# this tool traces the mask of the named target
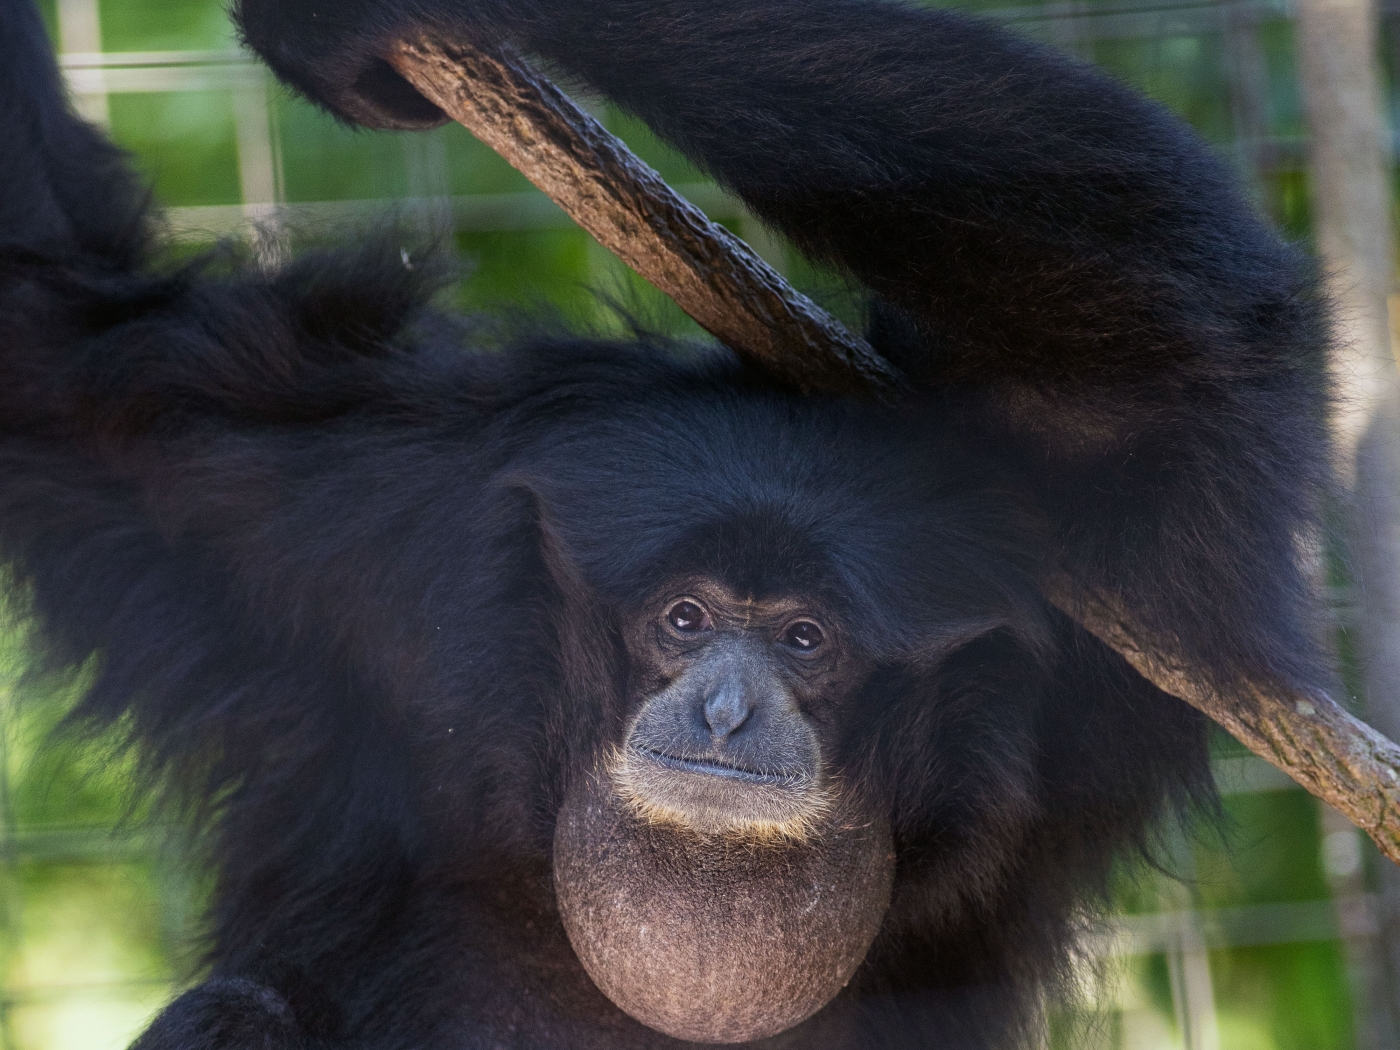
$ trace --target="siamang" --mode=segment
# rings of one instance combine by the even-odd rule
[[[46,666],[86,669],[78,720],[126,731],[154,778],[206,821],[213,871],[207,981],[178,997],[136,1044],[142,1050],[482,1047],[660,1048],[690,1040],[807,1048],[1019,1046],[1066,978],[1077,932],[1104,896],[1115,857],[1151,849],[1158,817],[1212,798],[1203,717],[1148,683],[1043,597],[1051,576],[1118,601],[1164,650],[1229,692],[1245,681],[1326,684],[1305,554],[1328,489],[1326,318],[1308,262],[1256,219],[1223,163],[1166,111],[1087,66],[971,17],[874,0],[243,0],[235,12],[245,39],[285,81],[346,122],[411,131],[443,118],[381,59],[399,37],[424,32],[521,50],[643,119],[808,256],[865,289],[869,339],[905,379],[890,398],[802,394],[720,344],[573,334],[543,320],[510,336],[436,306],[444,270],[388,233],[276,265],[162,255],[159,220],[121,154],[68,109],[41,22],[26,0],[0,0],[0,536],[11,589],[39,629]]]

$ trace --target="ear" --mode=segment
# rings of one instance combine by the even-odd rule
[[[581,611],[590,609],[597,613],[598,595],[585,578],[575,555],[549,501],[539,487],[526,484],[521,489],[529,499],[538,537],[539,553],[547,572],[566,608]]]
[[[1024,625],[1030,630],[1018,630],[1017,618],[990,613],[983,615],[959,618],[940,623],[922,634],[907,651],[904,659],[916,673],[926,673],[934,671],[950,656],[980,639],[998,631],[1007,631],[1031,651],[1040,654],[1049,645],[1048,626],[1038,630],[1035,625]]]
[[[626,653],[619,622],[619,611],[604,599],[585,577],[541,479],[518,475],[510,479],[510,487],[527,505],[539,557],[551,594],[537,598],[551,628],[566,696],[584,703],[604,704],[606,714],[621,719]]]
[[[850,603],[843,616],[858,630],[858,640],[870,651],[908,666],[917,673],[932,672],[953,654],[994,633],[1003,633],[1041,663],[1051,660],[1056,645],[1054,624],[1057,611],[1041,594],[1030,562],[1006,554],[985,531],[976,534],[982,543],[958,552],[952,539],[942,543],[943,556],[935,562],[919,561],[919,552],[935,547],[934,540],[906,544],[910,556],[895,556],[875,563],[879,571],[842,571],[844,591]]]

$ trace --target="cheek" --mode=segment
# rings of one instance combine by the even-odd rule
[[[705,652],[704,643],[680,644],[657,624],[647,623],[630,631],[625,638],[624,671],[621,690],[629,723],[641,710],[649,699],[669,689],[692,668]]]
[[[846,741],[869,727],[872,717],[881,710],[891,693],[872,680],[872,671],[849,659],[836,658],[818,668],[793,675],[792,693],[803,715],[817,731],[825,754],[835,756],[842,751]]]
[[[635,660],[629,666],[623,688],[625,721],[629,727],[645,707],[650,699],[666,691],[684,672],[682,667],[665,664],[654,658]]]

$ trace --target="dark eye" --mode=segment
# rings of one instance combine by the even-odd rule
[[[804,620],[792,624],[786,631],[783,637],[784,644],[800,651],[810,651],[820,646],[824,638],[824,634],[819,626],[813,622]]]
[[[667,614],[667,620],[677,632],[688,633],[713,629],[709,616],[697,603],[687,600],[682,600],[673,605]]]

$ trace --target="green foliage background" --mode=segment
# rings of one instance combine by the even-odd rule
[[[18,685],[27,640],[23,625],[9,618],[0,628],[0,1050],[104,1050],[124,1046],[171,994],[198,976],[199,879],[183,861],[177,838],[155,824],[132,784],[132,767],[111,742],[51,739],[83,681]],[[525,180],[460,128],[449,126],[430,140],[446,183],[432,192],[459,195],[521,194],[516,212],[534,218],[456,231],[454,248],[471,270],[455,292],[463,306],[491,309],[552,304],[574,321],[606,328],[619,322],[590,289],[602,287],[666,328],[694,330],[675,308],[537,200]],[[1265,19],[1257,31],[1267,74],[1266,131],[1275,158],[1266,166],[1247,164],[1230,98],[1228,40],[1220,33],[1147,32],[1138,37],[1074,42],[1080,52],[1184,114],[1219,149],[1238,158],[1261,207],[1292,237],[1308,238],[1307,184],[1299,147],[1303,134],[1289,23],[1282,16]],[[1193,878],[1184,888],[1148,871],[1124,872],[1119,906],[1128,917],[1194,907],[1208,932],[1214,916],[1265,914],[1270,906],[1327,902],[1341,884],[1324,869],[1320,808],[1300,790],[1286,788],[1229,795],[1230,841],[1178,842],[1174,863]],[[1212,935],[1209,972],[1220,1045],[1228,1050],[1352,1050],[1369,1010],[1363,978],[1333,924],[1320,930],[1297,928],[1242,947]],[[112,133],[133,155],[163,204],[178,209],[240,205],[239,144],[230,90],[113,93],[107,100]],[[292,203],[406,199],[418,196],[411,149],[400,136],[350,131],[275,88],[270,104],[284,200]],[[1054,1044],[1142,1050],[1183,1046],[1168,953],[1124,957],[1098,971],[1085,967],[1086,1004],[1056,1014]],[[236,47],[219,0],[100,0],[103,51],[227,51]],[[734,205],[709,194],[712,211],[801,282],[839,306],[840,287],[806,267]],[[604,119],[675,184],[696,187],[704,178],[635,123],[603,108]],[[1054,37],[1055,22],[1028,17],[1024,27]],[[1222,736],[1218,751],[1226,759],[1243,754]],[[1373,870],[1350,879],[1363,892]],[[46,0],[50,26],[57,26],[54,0]],[[970,6],[1001,10],[990,0]]]

